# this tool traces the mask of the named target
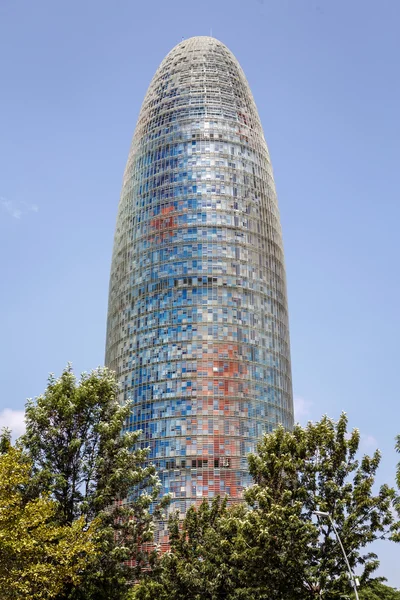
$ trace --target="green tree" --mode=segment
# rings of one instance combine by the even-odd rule
[[[96,548],[94,541],[95,523],[86,528],[83,518],[77,519],[70,525],[57,525],[54,520],[58,505],[45,494],[27,502],[24,496],[24,490],[29,482],[32,466],[23,455],[21,450],[11,446],[9,436],[6,431],[1,437],[0,474],[0,580],[1,598],[5,600],[52,600],[69,583],[80,585],[80,575],[85,568],[91,556],[95,554]]]
[[[358,459],[360,436],[358,430],[348,431],[348,419],[343,413],[337,423],[325,416],[318,423],[310,423],[304,428],[297,424],[292,432],[285,432],[281,426],[271,434],[264,437],[258,448],[258,453],[249,457],[249,467],[256,484],[246,494],[247,501],[256,508],[260,491],[267,489],[278,504],[291,504],[301,502],[301,517],[310,524],[315,522],[314,511],[319,510],[330,514],[335,523],[347,554],[351,568],[359,573],[361,582],[366,583],[379,564],[377,556],[368,550],[369,544],[375,540],[389,538],[394,520],[391,508],[395,495],[394,489],[385,484],[374,493],[375,480],[381,457],[377,450],[372,457],[365,455]],[[318,518],[319,522],[313,526],[319,531],[313,542],[308,541],[305,553],[298,564],[298,570],[302,572],[303,588],[296,591],[300,599],[317,598],[322,591],[326,600],[337,598],[350,592],[346,565],[330,520],[326,518]]]
[[[271,503],[267,493],[258,496],[261,505],[260,512],[254,507],[250,508],[244,504],[227,507],[227,499],[221,502],[218,497],[210,503],[206,500],[197,508],[191,507],[181,523],[177,515],[172,516],[169,523],[170,535],[170,552],[162,557],[157,568],[133,590],[132,597],[136,600],[166,600],[170,598],[177,600],[254,600],[270,600],[289,597],[284,595],[287,591],[302,587],[302,572],[298,571],[298,561],[307,554],[303,551],[316,533],[313,526],[302,521],[299,515],[300,506],[279,506]]]
[[[0,434],[0,454],[5,454],[11,447],[12,446],[11,441],[11,437],[12,433],[10,429],[6,427],[3,427]]]
[[[210,507],[206,501],[197,509],[190,510],[180,526],[177,517],[172,518],[170,525],[171,551],[161,558],[159,565],[131,594],[137,600],[192,599],[227,600],[308,600],[349,598],[352,592],[343,556],[329,519],[318,521],[313,511],[319,510],[330,514],[337,527],[353,569],[357,569],[364,587],[378,564],[378,558],[368,550],[368,545],[376,539],[389,536],[393,521],[391,506],[395,491],[384,484],[374,493],[374,483],[380,460],[379,452],[358,459],[359,435],[357,430],[348,433],[346,416],[342,415],[337,423],[326,417],[316,424],[310,423],[304,428],[298,424],[291,433],[280,427],[262,439],[255,454],[249,456],[249,467],[254,483],[244,494],[245,504],[231,508],[215,500]]]
[[[360,600],[400,600],[400,592],[394,588],[390,587],[379,581],[373,580],[364,587],[359,593]]]
[[[400,519],[400,460],[397,465],[396,474],[396,479],[397,487],[399,492],[396,497],[394,502],[395,508]],[[400,542],[400,521],[397,521],[393,527],[393,532],[392,539],[395,541]],[[400,434],[396,439],[396,444],[395,448],[398,453],[400,453]]]
[[[153,539],[154,520],[149,507],[157,502],[160,486],[154,467],[144,464],[148,454],[148,449],[139,448],[139,432],[121,431],[127,425],[131,406],[118,404],[119,387],[113,373],[103,368],[84,375],[77,381],[69,365],[58,380],[51,376],[45,393],[35,400],[28,400],[26,407],[26,434],[20,439],[33,464],[33,474],[30,493],[33,497],[43,490],[48,490],[58,507],[57,519],[60,524],[71,524],[82,517],[89,524],[95,517],[99,525],[96,542],[100,550],[87,569],[79,587],[71,584],[60,598],[117,600],[124,597],[129,582],[136,579],[151,558],[143,546]],[[160,505],[156,505],[153,515],[158,516]]]
[[[397,466],[396,479],[397,485],[400,491],[400,460]],[[396,440],[396,449],[399,454],[400,452],[400,435],[399,435]]]
[[[230,576],[228,567],[230,550],[224,551],[224,546],[228,542],[227,537],[221,529],[224,523],[223,518],[227,513],[226,502],[220,502],[219,498],[215,498],[211,503],[203,502],[197,509],[191,506],[182,522],[180,522],[178,513],[172,515],[169,521],[170,539],[170,551],[163,556],[159,565],[132,593],[132,598],[143,600],[151,600],[157,598],[161,600],[173,599],[178,600],[189,598],[196,600],[212,598],[228,598],[235,583],[235,579]]]

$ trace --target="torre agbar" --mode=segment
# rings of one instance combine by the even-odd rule
[[[237,60],[224,44],[212,37],[195,37],[180,42],[163,60],[150,85],[140,111],[126,167],[118,210],[110,280],[105,364],[116,372],[121,385],[121,402],[132,403],[131,416],[126,426],[131,430],[142,430],[141,446],[150,448],[149,460],[157,466],[165,493],[172,494],[172,506],[185,513],[189,505],[219,494],[238,501],[250,482],[246,458],[262,435],[281,423],[288,429],[293,425],[293,408],[286,286],[281,228],[271,164],[257,109],[244,74]]]

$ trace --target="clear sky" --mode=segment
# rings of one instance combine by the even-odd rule
[[[396,0],[178,0],[163,1],[105,0],[0,0],[0,424],[11,424],[18,433],[25,399],[43,392],[49,371],[58,374],[69,360],[77,371],[89,370],[104,362],[106,308],[113,235],[122,176],[140,106],[155,70],[167,52],[184,38],[212,33],[233,51],[246,73],[258,107],[274,167],[284,235],[288,281],[294,387],[298,420],[316,419],[325,413],[336,418],[345,409],[352,425],[360,428],[365,452],[379,446],[384,455],[381,480],[393,482],[395,469],[394,438],[400,431],[399,389],[400,285],[399,278],[400,166],[400,3]],[[380,573],[400,588],[400,546],[382,544],[378,549],[383,564]]]

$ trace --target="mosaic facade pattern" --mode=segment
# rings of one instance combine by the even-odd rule
[[[129,428],[143,430],[143,446],[151,446],[151,459],[159,469],[164,491],[172,494],[175,507],[185,511],[189,504],[220,493],[238,499],[248,481],[246,457],[262,434],[282,422],[288,429],[294,424],[285,273],[280,221],[271,165],[258,113],[243,71],[231,52],[215,38],[197,37],[180,42],[163,60],[149,87],[141,109],[125,171],[118,212],[111,271],[107,331],[106,364],[117,372],[121,385],[121,400],[132,402]]]

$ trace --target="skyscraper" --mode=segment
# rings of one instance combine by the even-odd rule
[[[259,437],[281,423],[289,429],[293,422],[293,409],[285,270],[280,221],[271,164],[258,113],[243,71],[234,56],[221,42],[211,37],[196,37],[180,42],[162,61],[149,87],[141,109],[126,166],[118,212],[110,280],[106,351],[106,364],[117,372],[121,385],[121,399],[133,404],[129,428],[143,430],[142,445],[151,447],[151,459],[159,469],[164,491],[172,493],[175,507],[185,511],[190,503],[219,494],[239,499],[248,479],[246,455],[253,450]]]

